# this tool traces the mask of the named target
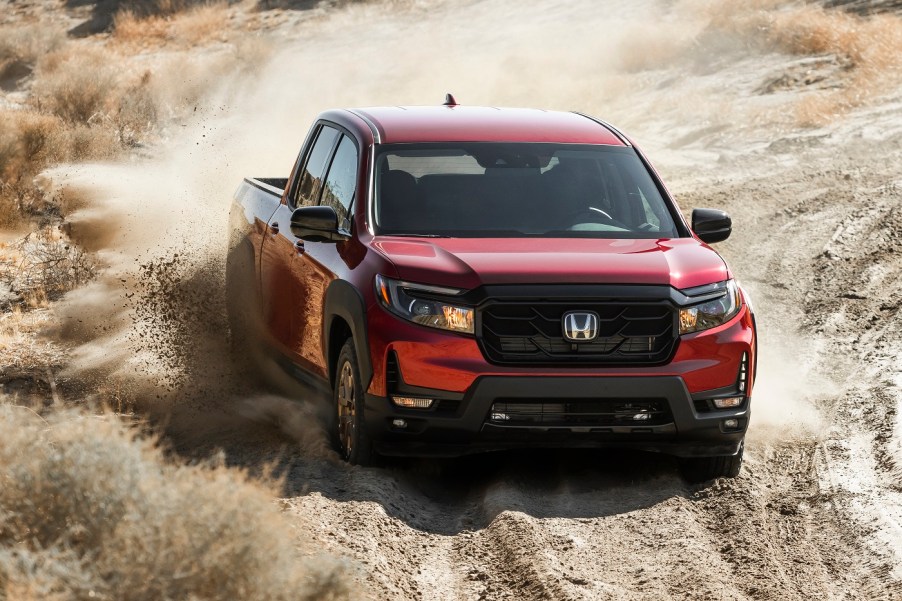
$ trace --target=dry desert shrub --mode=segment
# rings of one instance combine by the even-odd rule
[[[117,72],[114,59],[106,52],[88,47],[83,47],[76,51],[72,45],[47,56],[39,62],[36,80],[32,88],[33,103],[41,110],[55,114],[69,122],[88,123],[99,119],[113,110],[117,91]]]
[[[152,84],[154,79],[151,71],[145,71],[141,77],[134,83],[123,88],[118,100],[118,104],[114,120],[120,142],[126,146],[134,146],[138,145],[144,134],[156,126],[160,112],[158,96]]]
[[[104,124],[67,123],[57,116],[29,109],[0,109],[0,227],[14,227],[27,217],[42,215],[52,203],[41,189],[34,185],[34,179],[44,168],[59,162],[92,160],[109,158],[115,154],[121,146],[118,134]]]
[[[32,207],[37,205],[40,192],[31,185],[32,178],[52,161],[61,159],[63,151],[59,146],[61,124],[57,118],[32,111],[22,110],[0,111],[0,227],[8,227],[16,225]]]
[[[118,600],[201,599],[285,600],[342,599],[349,596],[340,564],[326,558],[315,560],[301,557],[292,527],[279,513],[268,492],[231,469],[180,465],[167,462],[151,440],[139,438],[115,416],[62,412],[43,418],[21,407],[0,405],[0,599],[114,599]]]
[[[47,166],[60,162],[93,160],[109,158],[116,153],[118,141],[115,133],[108,130],[105,123],[88,124],[80,123],[65,123],[58,116],[28,109],[0,110],[0,181],[9,183],[32,178]]]
[[[80,286],[93,279],[96,273],[96,266],[92,257],[51,228],[45,228],[39,231],[30,233],[14,243],[0,246],[0,289],[7,290],[16,297],[32,305],[59,298],[63,294]]]
[[[77,123],[61,131],[61,150],[65,152],[63,162],[99,160],[111,158],[119,154],[120,146],[116,131],[103,124],[85,124]]]
[[[58,119],[52,116],[28,110],[0,110],[0,180],[8,182],[35,174],[52,160],[58,149],[54,143],[61,125]]]

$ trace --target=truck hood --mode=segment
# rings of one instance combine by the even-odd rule
[[[681,289],[703,285],[729,278],[728,270],[722,258],[711,248],[693,238],[664,239],[496,238],[407,238],[380,236],[372,244],[394,264],[402,281],[470,289],[486,284],[588,283],[609,284],[643,284],[666,285]]]

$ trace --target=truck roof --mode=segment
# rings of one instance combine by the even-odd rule
[[[353,109],[348,110],[368,122],[369,126],[378,132],[378,143],[466,142],[535,142],[593,144],[624,146],[628,144],[615,129],[595,119],[576,113],[535,109],[445,105],[408,107],[402,106]]]

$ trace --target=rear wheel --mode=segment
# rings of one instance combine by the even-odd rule
[[[334,423],[333,430],[336,447],[343,459],[350,463],[363,466],[370,465],[374,462],[376,455],[364,425],[364,394],[356,352],[353,341],[349,339],[345,343],[339,355],[333,392],[334,406]]]
[[[733,478],[739,475],[743,461],[744,441],[740,445],[738,452],[734,455],[728,456],[699,457],[683,458],[679,460],[681,472],[686,480],[693,483],[700,483],[723,477]]]

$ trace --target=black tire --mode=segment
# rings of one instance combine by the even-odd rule
[[[682,458],[679,460],[680,468],[684,478],[691,483],[702,483],[718,478],[733,478],[739,475],[743,461],[744,441],[740,445],[738,452],[734,455],[728,456]]]
[[[349,463],[362,466],[375,464],[377,457],[365,427],[364,404],[364,389],[362,385],[359,366],[353,339],[348,339],[342,347],[337,362],[333,388],[333,425],[332,429],[335,446],[342,458]]]

